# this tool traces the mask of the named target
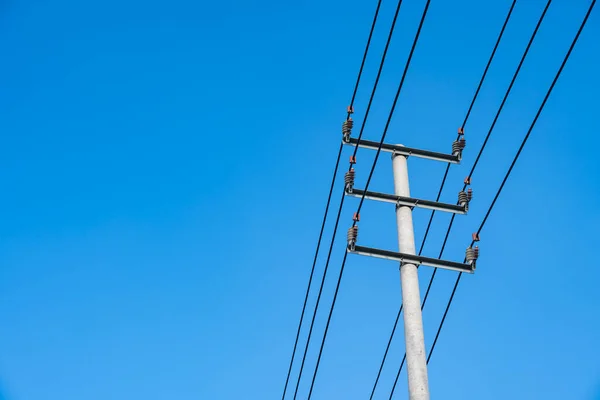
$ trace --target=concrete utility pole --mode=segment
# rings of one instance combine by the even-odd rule
[[[395,204],[397,221],[399,252],[395,252],[357,244],[359,214],[355,213],[353,226],[348,230],[347,243],[347,252],[360,255],[392,260],[400,263],[400,273],[402,297],[404,312],[404,323],[409,395],[409,400],[430,400],[428,379],[417,265],[459,271],[463,273],[475,273],[478,248],[467,247],[465,260],[461,263],[423,256],[415,254],[415,247],[412,214],[413,208],[421,208],[457,214],[467,214],[472,195],[472,189],[462,190],[458,193],[458,200],[456,204],[445,203],[410,197],[407,157],[415,157],[453,164],[460,163],[465,146],[464,131],[460,128],[458,137],[452,144],[452,153],[448,154],[396,145],[359,140],[351,137],[351,132],[344,130],[343,143],[350,145],[392,153],[392,160],[395,191],[394,195],[355,188],[354,183],[355,173],[354,169],[349,170],[345,177],[345,193],[349,196]],[[470,179],[465,179],[465,185],[470,185]]]
[[[404,324],[409,396],[409,400],[429,400],[428,379],[423,327],[417,266],[409,263],[402,263],[400,267],[400,273],[402,296],[404,311]],[[399,249],[401,253],[415,255],[415,246],[412,216],[412,208],[405,205],[397,205],[396,210]],[[407,164],[407,156],[400,154],[394,153],[392,157],[395,192],[396,196],[410,197],[409,182]]]

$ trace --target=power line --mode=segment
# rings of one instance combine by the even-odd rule
[[[380,154],[392,117],[411,62],[429,7],[431,0],[427,0],[410,52],[391,108],[376,154],[365,187],[365,193],[361,198],[356,213],[358,215],[364,202],[366,191],[368,188]],[[344,270],[347,257],[347,253],[345,250],[332,303],[328,317],[317,360],[307,400],[311,398],[325,342],[335,305]],[[356,144],[355,155],[359,146]],[[356,218],[353,225],[354,227],[357,222]]]
[[[418,27],[416,35],[414,40],[402,75],[401,80],[392,105],[376,154],[365,187],[365,192],[368,188],[371,180],[381,151],[381,148],[384,142],[400,94],[414,53],[429,6],[431,0],[427,0],[423,14]],[[364,193],[360,200],[356,213],[359,214],[365,199]],[[359,147],[359,143],[357,143],[355,153]],[[357,221],[354,221],[353,227],[355,226]]]
[[[314,274],[316,263],[325,226],[330,204],[338,168],[343,146],[342,144],[339,149],[335,167],[324,214],[318,240],[313,262],[303,305],[299,323],[298,326],[292,354],[290,360],[288,371],[282,396],[282,400],[284,400],[286,393],[292,369],[296,351],[303,322],[306,308]]]
[[[323,289],[330,257],[330,253],[329,253],[318,295],[311,323],[303,356],[300,370],[296,386],[294,395],[294,399],[296,399],[300,382],[302,377],[303,370],[309,346],[316,317]],[[332,248],[335,237],[335,232],[338,226],[343,205],[345,197],[345,193],[343,191],[334,228],[334,236],[331,241],[330,248]]]
[[[298,392],[306,359],[314,325],[327,273],[332,250],[344,202],[345,193],[343,191],[338,210],[334,229],[324,270],[311,322],[297,381],[294,394],[294,399],[296,399]],[[382,57],[374,84],[361,126],[358,141],[360,142],[378,85],[391,41],[402,2],[402,0],[399,0],[390,29],[387,41],[383,52]],[[329,197],[330,199],[333,188],[337,171],[337,163],[331,187]],[[356,149],[349,164],[349,171],[352,167],[352,161],[356,155]],[[371,39],[375,24],[374,22],[369,38],[369,44]],[[366,56],[366,51],[360,71],[362,73]],[[338,153],[338,164],[343,145],[343,142]],[[320,242],[325,222],[324,219],[319,242]],[[305,309],[308,297],[308,289],[304,305]],[[313,265],[313,272],[316,262],[317,254],[315,254],[315,259]],[[379,2],[376,13],[377,16],[381,2]],[[356,93],[356,88],[352,100],[354,101]],[[297,339],[301,330],[299,325]],[[352,112],[352,104],[348,110]],[[290,362],[290,372],[292,364]]]
[[[546,5],[538,21],[522,56],[500,105],[477,156],[475,161],[466,180],[467,182],[471,178],[477,166],[483,152],[507,100],[510,94],[524,62],[527,56],[539,29],[544,19],[552,0],[548,0]],[[456,215],[453,215],[450,220],[438,258],[441,258],[445,249],[453,224]],[[423,301],[421,308],[423,309],[425,305],[438,269],[435,268],[430,279]],[[389,399],[392,399],[399,377],[404,365],[406,357],[406,354],[405,354],[398,370],[390,395]],[[464,184],[463,190],[468,185]]]
[[[556,75],[553,80],[534,118],[504,178],[484,218],[481,223],[477,232],[479,234],[483,228],[500,195],[533,129],[551,93],[565,66],[592,11],[597,0],[593,0],[590,5],[586,14],[567,52]],[[450,307],[457,289],[462,273],[459,273],[438,329],[427,360],[429,362],[433,353],[436,344]]]
[[[292,369],[296,351],[309,295],[316,264],[325,227],[336,177],[344,144],[340,144],[329,192],[318,240],[312,266],[298,327],[292,354],[284,388],[282,396],[282,400],[284,400],[286,393]],[[349,108],[347,113],[346,120],[350,118],[352,109],[357,93],[359,85],[370,46],[371,41],[378,17],[382,1],[383,0],[379,0],[376,9],[363,56],[357,77],[352,96]]]
[[[468,109],[461,127],[464,129],[471,113],[473,107],[489,69],[504,33],[506,27],[511,16],[517,0],[513,0],[512,4],[505,19],[491,54],[485,67],[474,95]],[[403,307],[403,305],[401,304],[395,320],[391,334],[386,347],[382,361],[375,380],[371,394],[369,399],[372,400],[375,392],[393,339]],[[435,214],[435,209],[431,214],[420,249],[418,254],[421,255],[429,233],[433,218]],[[437,195],[436,201],[439,201],[446,181],[450,166],[450,164],[448,164]]]

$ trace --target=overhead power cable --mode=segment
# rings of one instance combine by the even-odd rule
[[[474,95],[471,101],[461,127],[464,130],[474,105],[478,97],[481,88],[497,50],[511,16],[517,0],[514,0],[511,5],[491,53],[478,84]],[[381,362],[370,396],[369,400],[372,400],[374,395],[393,339],[403,308],[402,304],[401,304],[398,312]],[[429,233],[435,212],[435,210],[431,213],[427,227],[418,254],[421,255]],[[450,167],[448,163],[437,195],[436,202],[440,199],[448,174]]]
[[[316,264],[325,227],[328,214],[337,173],[344,144],[340,144],[328,196],[314,257],[301,314],[298,326],[297,331],[284,388],[282,396],[282,400],[284,400],[286,393],[292,369],[296,351],[303,322],[305,312],[314,274]],[[358,89],[367,57],[376,24],[378,18],[382,0],[378,0],[370,31],[361,63],[354,88],[350,104],[347,113],[346,120],[350,119]]]
[[[533,130],[544,107],[568,60],[581,34],[595,5],[596,0],[593,0],[590,5],[586,14],[567,52],[537,112],[513,160],[499,188],[478,229],[477,234],[479,235],[488,219],[517,161]],[[439,337],[442,328],[457,289],[462,273],[459,273],[448,302],[443,316],[439,326],[431,349],[428,356],[427,361],[429,363]]]
[[[343,144],[340,144],[327,200],[318,240],[306,292],[293,349],[290,360],[289,367],[282,396],[282,400],[284,400],[286,393],[292,369],[296,351],[303,322],[305,312],[314,274],[316,264],[325,227],[334,186],[342,152]],[[346,120],[350,119],[361,78],[368,53],[381,6],[382,0],[378,0],[370,31],[354,88],[350,104],[347,113]]]
[[[340,217],[344,202],[344,191],[342,194],[327,258],[310,326],[297,381],[294,393],[294,399],[296,399],[298,392],[311,339],[315,320],[328,270],[329,263]],[[390,29],[377,74],[361,126],[358,141],[360,142],[378,85],[386,59],[388,50],[391,42],[397,19],[401,6],[403,0],[399,0]],[[320,246],[330,199],[332,193],[343,144],[340,144],[335,171],[330,190],[326,211],[319,238],[318,246]],[[303,318],[308,298],[309,291],[316,262],[318,253],[318,248],[317,248],[309,281],[309,287],[307,290],[301,319]],[[381,2],[379,1],[367,45],[367,47],[370,43]],[[352,111],[353,103],[355,98],[357,85],[353,94],[352,102],[349,108],[348,120]],[[353,161],[356,159],[356,149],[350,160],[349,171],[352,167]],[[367,52],[366,49],[361,66],[359,77],[363,70]],[[294,349],[294,355],[297,344],[301,328],[301,322],[297,333],[296,342]],[[290,375],[293,363],[293,358],[290,363],[286,385]]]
[[[365,193],[361,198],[355,215],[359,214],[365,199],[365,195],[373,175],[381,150],[383,144],[397,104],[398,99],[402,89],[422,29],[431,0],[427,0],[414,40],[412,44],[394,100],[374,159],[365,187]],[[347,253],[344,248],[344,254],[332,302],[330,309],[315,368],[313,375],[307,400],[310,400],[312,395],[327,335],[338,294],[344,270],[347,257]],[[357,143],[354,153],[355,155],[359,146]],[[354,219],[353,227],[357,224],[357,219]],[[333,246],[333,239],[332,241],[330,251]]]
[[[470,181],[488,141],[495,127],[501,113],[511,92],[519,73],[533,43],[550,5],[552,0],[548,0],[531,36],[525,50],[515,71],[497,112],[488,131],[474,163],[466,180],[463,189],[467,187],[466,182]],[[455,219],[455,215],[453,215],[450,220],[438,258],[442,257]],[[430,279],[428,285],[422,304],[421,309],[425,307],[431,288],[437,272],[437,268],[435,268]],[[395,379],[389,398],[391,400],[393,396],[400,375],[406,360],[406,353],[402,360]]]

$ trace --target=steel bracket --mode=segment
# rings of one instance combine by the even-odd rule
[[[444,162],[458,164],[461,160],[461,155],[448,154],[413,148],[400,145],[394,145],[383,143],[381,146],[381,151],[408,156],[411,156],[428,159]],[[379,142],[365,140],[361,139],[359,143],[357,138],[347,137],[343,139],[343,143],[352,146],[357,146],[364,148],[376,150],[379,149]]]
[[[350,253],[378,258],[386,259],[400,262],[402,264],[408,263],[418,265],[423,265],[467,273],[474,273],[476,266],[476,262],[468,263],[462,263],[421,256],[384,250],[355,245],[352,246],[348,246],[347,251]]]
[[[360,190],[360,189],[353,188],[350,190],[346,190],[346,195],[360,198],[363,197],[366,199],[396,204],[396,206],[407,206],[413,208],[415,207],[458,214],[466,214],[468,210],[468,204],[464,206],[425,200],[409,197],[400,196],[376,192]]]

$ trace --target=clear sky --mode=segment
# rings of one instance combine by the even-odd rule
[[[0,396],[1,400],[278,399],[281,395],[344,117],[377,1],[143,1],[5,0],[0,2],[0,187]],[[600,169],[598,121],[600,9],[594,11],[483,233],[477,274],[463,278],[429,368],[432,399],[600,399],[600,303],[597,228],[600,223]],[[389,142],[448,152],[511,1],[433,1],[388,136]],[[348,261],[312,399],[367,399],[400,301],[398,270],[395,263],[353,256]],[[588,0],[553,3],[473,179],[474,198],[469,216],[458,218],[444,257],[458,261],[480,222],[587,9]],[[443,201],[454,202],[544,5],[542,0],[520,0],[466,129],[467,146],[462,165],[452,167]],[[364,138],[378,141],[424,4],[423,0],[405,0]],[[311,348],[299,398],[305,397],[344,248],[343,238],[358,200],[347,200]],[[362,244],[393,250],[397,247],[393,206],[366,203],[360,224]],[[355,107],[355,121],[361,122],[396,2],[385,0]],[[430,347],[456,274],[440,270],[424,313],[426,348]],[[437,162],[410,159],[411,194],[433,200],[445,166]],[[393,345],[375,399],[386,399],[404,351],[401,333]],[[383,154],[370,188],[385,192],[393,191],[390,158]],[[437,256],[449,216],[437,215],[424,255]],[[357,187],[363,186],[375,152],[358,153]],[[416,237],[420,244],[429,212],[414,210]],[[403,372],[395,399],[407,398],[406,376]],[[432,270],[422,268],[421,285],[425,286]],[[344,149],[343,169],[351,149]]]

